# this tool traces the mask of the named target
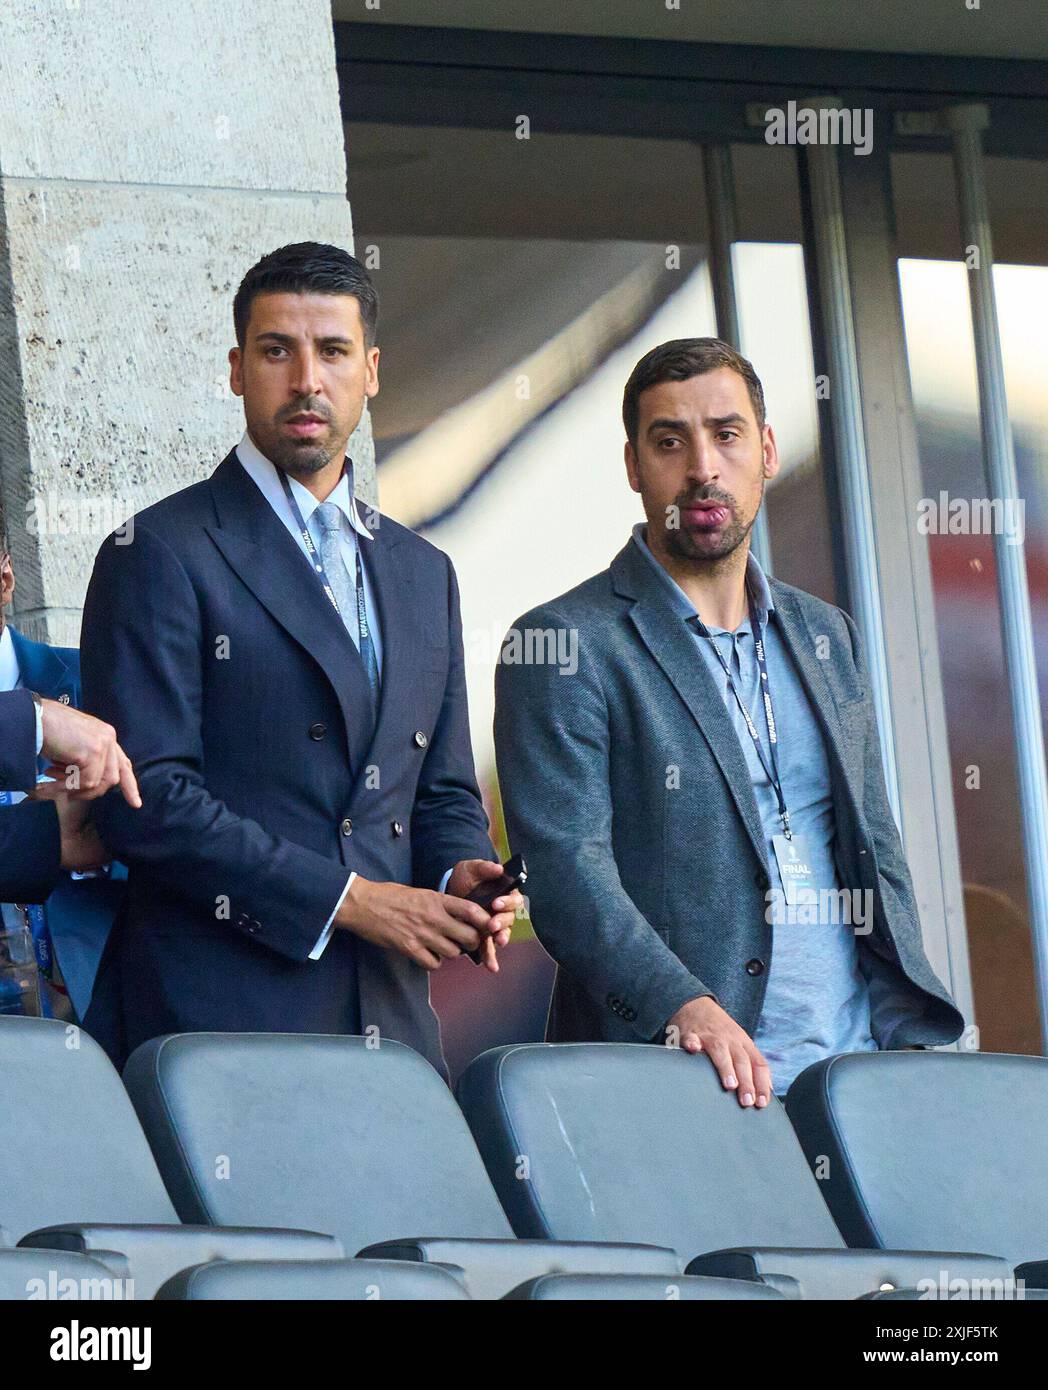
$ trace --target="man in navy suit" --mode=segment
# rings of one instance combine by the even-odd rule
[[[497,971],[496,946],[506,943],[519,893],[496,899],[491,913],[464,899],[472,889],[499,876],[475,779],[469,735],[458,590],[448,557],[409,531],[355,501],[346,444],[377,386],[376,293],[360,263],[338,248],[308,242],[274,251],[248,272],[233,301],[237,346],[230,351],[232,390],[245,401],[246,434],[210,477],[137,515],[130,545],[111,537],[99,551],[87,598],[81,644],[86,706],[120,727],[140,781],[144,808],[133,816],[111,795],[99,809],[103,836],[129,869],[129,900],[103,961],[87,1026],[118,1062],[139,1043],[159,1034],[196,1030],[349,1033],[405,1041],[444,1071],[437,1020],[429,1003],[428,973],[463,951],[480,950],[487,968]]]
[[[108,855],[88,817],[89,801],[110,788],[123,775],[134,805],[133,774],[112,730],[74,709],[79,702],[79,665],[77,652],[30,641],[5,622],[4,611],[13,596],[15,581],[3,511],[0,506],[0,910],[4,932],[30,930],[40,963],[51,969],[57,959],[56,990],[49,996],[56,1012],[69,1017],[64,994],[78,1018],[86,1012],[93,977],[121,888],[107,878],[73,880],[68,871],[100,873]],[[57,780],[38,789],[35,784],[42,766]]]
[[[126,873],[120,865],[97,864],[84,869],[93,877],[74,878],[68,873],[60,873],[45,904],[31,914],[38,953],[43,962],[53,950],[53,992],[46,993],[55,1014],[68,1017],[70,1010],[63,1007],[66,995],[72,1014],[80,1020],[85,1016],[102,951],[124,892]],[[3,608],[11,601],[15,579],[9,553],[0,558],[0,691],[10,691],[23,687],[59,704],[78,709],[81,702],[79,651],[31,641],[4,620]]]

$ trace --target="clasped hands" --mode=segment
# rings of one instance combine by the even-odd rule
[[[397,950],[430,972],[439,968],[443,960],[480,949],[480,963],[492,973],[498,973],[497,948],[507,945],[515,914],[523,905],[523,898],[518,889],[494,900],[491,911],[466,900],[466,895],[483,883],[501,877],[502,867],[493,861],[473,859],[458,862],[443,893],[410,887],[391,882],[375,882],[356,876],[336,915],[335,924],[383,948]]]

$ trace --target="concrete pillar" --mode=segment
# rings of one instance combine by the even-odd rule
[[[329,0],[157,0],[14,0],[0,7],[0,480],[17,580],[13,619],[29,636],[76,645],[85,585],[101,539],[131,512],[211,472],[242,430],[241,403],[228,392],[226,354],[233,341],[231,299],[244,272],[260,255],[284,243],[312,239],[353,246]],[[355,452],[363,463],[357,491],[373,502],[375,485],[369,424]]]

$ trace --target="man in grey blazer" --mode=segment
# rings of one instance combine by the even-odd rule
[[[847,613],[764,574],[750,550],[750,531],[779,458],[753,366],[723,342],[706,338],[663,343],[638,362],[624,391],[625,468],[647,516],[607,570],[520,618],[504,643],[496,678],[495,743],[511,845],[528,859],[531,917],[540,940],[559,965],[547,1032],[550,1041],[651,1041],[706,1054],[741,1105],[763,1107],[809,1064],[840,1052],[940,1045],[958,1038],[964,1021],[925,958],[913,889],[885,789],[876,723],[857,629]]]

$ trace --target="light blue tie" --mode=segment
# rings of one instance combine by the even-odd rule
[[[352,584],[343,558],[340,538],[343,515],[336,503],[322,502],[315,509],[321,528],[320,557],[339,608],[340,615],[361,656],[372,697],[373,705],[377,708],[380,686],[377,659],[367,620],[361,563],[358,542],[356,561],[356,588]]]

